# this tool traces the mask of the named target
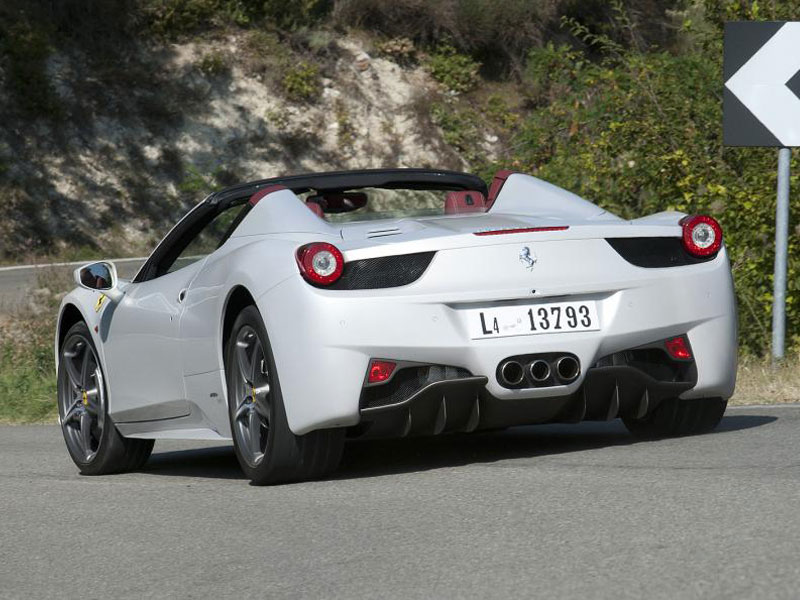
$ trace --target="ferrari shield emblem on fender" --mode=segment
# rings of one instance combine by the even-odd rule
[[[94,308],[95,312],[99,313],[107,297],[106,295],[101,293],[98,298],[94,306]]]
[[[538,259],[535,254],[533,254],[528,246],[524,246],[520,252],[519,257],[520,262],[529,270],[533,269]]]

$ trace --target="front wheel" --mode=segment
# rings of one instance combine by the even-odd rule
[[[225,362],[230,423],[236,456],[244,473],[254,484],[263,485],[319,478],[335,469],[341,458],[344,442],[344,429],[319,430],[300,436],[293,434],[289,427],[277,371],[264,324],[256,307],[250,306],[243,309],[236,318],[226,347]]]
[[[722,418],[727,406],[727,400],[720,398],[709,398],[687,399],[671,398],[662,401],[650,415],[642,419],[622,418],[627,429],[635,436],[644,439],[653,439],[691,435],[707,433],[716,428]]]
[[[89,330],[85,323],[79,321],[69,329],[60,350],[57,381],[59,420],[69,454],[81,473],[87,475],[98,475],[140,469],[145,463],[153,450],[154,440],[129,439],[120,435],[108,413],[107,391],[101,363]]]

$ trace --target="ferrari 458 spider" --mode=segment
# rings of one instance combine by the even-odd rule
[[[112,263],[94,263],[75,270],[76,287],[61,303],[55,344],[60,422],[69,452],[82,473],[97,474],[140,468],[147,460],[156,439],[232,440],[240,465],[251,481],[262,484],[321,477],[337,467],[346,438],[434,435],[539,423],[621,419],[635,436],[660,437],[710,431],[717,425],[734,390],[737,355],[736,311],[730,268],[719,224],[712,217],[666,212],[626,221],[571,193],[525,174],[499,171],[489,187],[475,175],[447,171],[398,169],[326,173],[281,177],[236,186],[209,195],[172,228],[131,281],[120,280]]]

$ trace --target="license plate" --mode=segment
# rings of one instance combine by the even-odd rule
[[[600,330],[600,325],[595,301],[578,301],[519,306],[511,306],[469,310],[468,316],[471,339],[573,332]]]

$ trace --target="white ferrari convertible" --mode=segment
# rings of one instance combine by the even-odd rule
[[[524,174],[500,171],[489,187],[475,175],[435,170],[391,169],[287,176],[244,184],[210,194],[173,227],[130,282],[118,279],[114,265],[101,261],[75,270],[76,288],[61,302],[55,342],[60,423],[70,455],[83,474],[103,474],[143,467],[157,439],[232,440],[241,468],[254,483],[265,484],[321,477],[337,468],[346,438],[434,435],[542,423],[621,418],[633,435],[650,438],[708,432],[717,425],[734,390],[737,358],[737,316],[731,274],[720,226],[712,217],[665,212],[627,221],[553,185]]]

